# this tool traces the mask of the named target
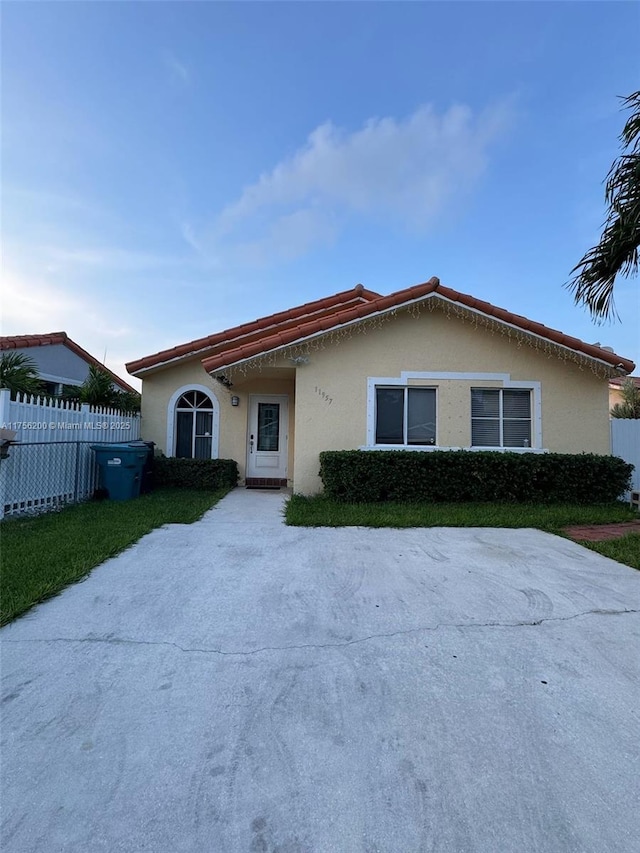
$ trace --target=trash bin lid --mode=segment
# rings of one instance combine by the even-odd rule
[[[149,448],[144,445],[128,443],[105,443],[103,444],[90,445],[90,449],[94,451],[103,451],[108,453],[131,454],[140,453],[144,447],[145,453]]]

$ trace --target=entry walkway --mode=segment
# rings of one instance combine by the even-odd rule
[[[535,851],[539,853],[618,853],[635,849],[640,832],[637,771],[640,760],[637,734],[640,574],[564,539],[531,530],[457,529],[388,530],[287,528],[281,521],[285,494],[237,489],[194,525],[160,528],[74,586],[2,630],[3,853],[247,853],[251,851],[373,853]]]

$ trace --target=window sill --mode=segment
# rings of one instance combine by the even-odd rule
[[[473,451],[487,451],[504,452],[527,453],[549,453],[548,449],[531,447],[508,447],[486,446],[473,446],[462,449]]]

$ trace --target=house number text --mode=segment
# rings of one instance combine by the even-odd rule
[[[333,403],[332,402],[333,398],[326,393],[323,389],[318,386],[315,386],[315,393],[319,396],[329,404]]]

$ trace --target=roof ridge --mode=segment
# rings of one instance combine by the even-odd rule
[[[227,356],[237,353],[248,353],[240,356],[239,360],[257,355],[262,351],[268,351],[270,347],[259,347],[274,339],[279,340],[278,346],[289,344],[298,339],[318,332],[327,331],[350,321],[365,317],[370,314],[375,313],[394,297],[421,288],[428,287],[433,291],[439,284],[439,279],[433,277],[423,285],[418,285],[387,296],[379,296],[376,300],[329,315],[334,322],[330,323],[323,323],[311,322],[298,325],[281,333],[276,333],[251,345],[242,345],[226,352]],[[218,365],[210,368],[210,364],[215,364],[223,353],[202,359],[202,365],[207,372],[218,369]],[[310,331],[311,327],[315,331]]]
[[[67,333],[63,331],[37,334],[8,335],[0,336],[0,348],[8,349],[18,347],[18,341],[27,341],[26,346],[41,344],[43,341],[48,343],[57,342],[68,339]],[[6,345],[12,343],[16,345],[13,347]]]

